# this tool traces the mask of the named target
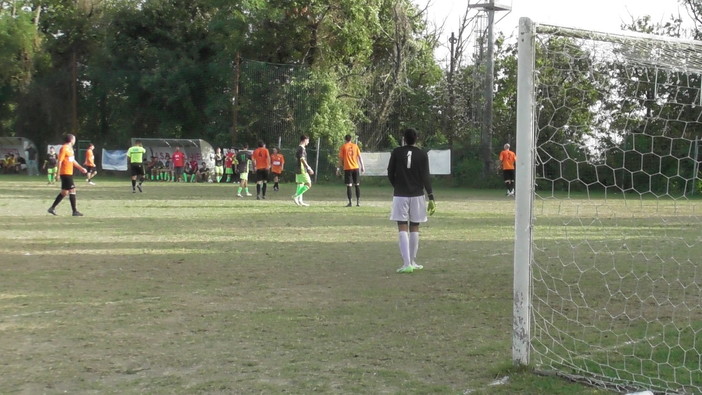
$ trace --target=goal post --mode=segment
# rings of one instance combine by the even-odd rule
[[[520,19],[518,41],[516,206],[514,251],[513,362],[606,388],[630,392],[648,390],[667,393],[702,393],[702,184],[699,177],[699,144],[702,137],[702,42],[633,33],[607,33],[534,23],[528,18]]]
[[[518,66],[517,107],[517,131],[516,152],[518,152],[516,167],[519,171],[519,176],[515,181],[515,222],[513,312],[513,362],[526,365],[529,361],[530,331],[530,278],[532,211],[531,207],[534,183],[533,178],[533,154],[534,118],[533,114],[534,82],[534,56],[533,23],[527,18],[521,18],[519,26],[518,46],[519,60]]]

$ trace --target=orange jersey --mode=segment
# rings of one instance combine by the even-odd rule
[[[84,163],[85,166],[94,167],[95,167],[94,158],[94,154],[92,149],[88,149],[86,152],[86,157]]]
[[[269,169],[270,167],[271,160],[269,152],[265,147],[260,147],[253,151],[252,159],[255,163],[255,170],[265,169]]]
[[[516,155],[515,153],[509,150],[504,150],[500,153],[499,158],[500,162],[501,160],[502,166],[502,170],[515,170]]]
[[[277,154],[270,155],[272,167],[271,168],[271,172],[278,174],[281,174],[283,171],[285,160],[283,155],[279,153]]]
[[[339,158],[343,165],[343,170],[352,170],[359,169],[360,154],[360,150],[357,144],[351,142],[347,142],[340,147],[339,154]]]
[[[74,151],[71,145],[67,143],[62,146],[59,151],[58,157],[59,171],[59,175],[73,175],[74,163],[75,160],[74,155]]]

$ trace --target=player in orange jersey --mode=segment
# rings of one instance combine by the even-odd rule
[[[285,160],[284,156],[279,152],[278,148],[272,148],[271,161],[271,172],[273,175],[273,180],[274,184],[273,188],[275,192],[279,190],[279,181],[282,174],[284,168]]]
[[[271,167],[271,159],[270,154],[263,141],[258,141],[258,148],[253,152],[252,157],[253,164],[256,172],[256,178],[257,200],[264,199],[266,198],[267,181]]]
[[[347,187],[347,196],[348,202],[347,207],[352,207],[352,186],[355,187],[356,202],[356,206],[360,206],[360,189],[359,170],[361,173],[365,172],[360,150],[357,144],[351,142],[352,136],[348,134],[345,137],[345,143],[339,148],[339,167],[337,167],[337,177],[340,173],[343,168],[344,176],[344,182]]]
[[[58,166],[61,183],[61,190],[51,207],[47,210],[50,214],[57,215],[55,209],[67,194],[71,204],[73,216],[84,216],[76,209],[76,190],[73,178],[74,167],[79,169],[83,174],[87,174],[87,170],[75,161],[73,146],[76,140],[75,136],[71,134],[67,134],[64,139],[64,143],[59,151],[58,158]]]
[[[95,146],[91,143],[90,143],[86,152],[85,160],[83,164],[87,171],[86,176],[86,181],[90,185],[96,185],[92,180],[97,173],[95,162],[94,151]]]
[[[514,196],[515,174],[515,170],[516,154],[510,150],[510,144],[506,144],[503,146],[504,150],[500,152],[499,157],[500,162],[503,173],[504,182],[507,189],[507,196]]]

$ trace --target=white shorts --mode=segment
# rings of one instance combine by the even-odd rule
[[[427,222],[426,202],[423,194],[422,196],[410,197],[402,197],[394,196],[391,211],[390,220],[395,221],[420,223]]]

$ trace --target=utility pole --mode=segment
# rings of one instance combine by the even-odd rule
[[[496,11],[510,11],[511,7],[504,4],[499,0],[485,0],[484,2],[476,4],[469,4],[468,8],[474,8],[485,11],[488,17],[486,47],[487,47],[485,59],[485,72],[484,101],[485,107],[483,113],[483,123],[481,129],[480,149],[479,151],[481,159],[483,162],[483,176],[487,176],[493,172],[493,150],[492,146],[494,82],[494,17]]]
[[[456,56],[455,51],[455,45],[458,41],[453,32],[452,33],[449,39],[450,47],[450,56],[449,71],[447,80],[448,84],[448,96],[449,102],[447,111],[446,128],[448,132],[448,137],[449,147],[453,149],[453,141],[456,133],[455,112],[455,90],[454,84]]]

